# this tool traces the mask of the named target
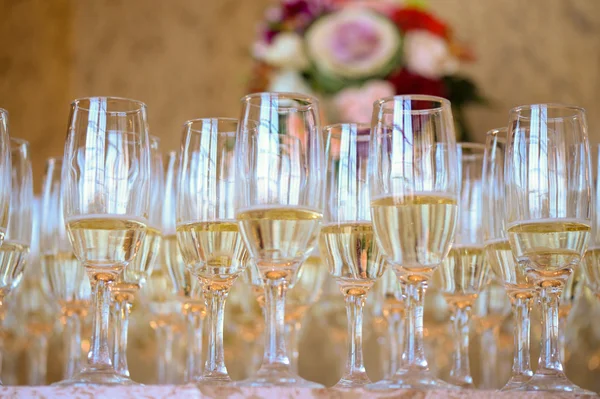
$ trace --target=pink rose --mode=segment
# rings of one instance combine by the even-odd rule
[[[372,115],[373,103],[378,99],[394,95],[394,88],[392,84],[386,81],[380,80],[372,80],[357,88],[349,88],[341,90],[334,98],[333,101],[339,120],[343,122],[370,123]]]

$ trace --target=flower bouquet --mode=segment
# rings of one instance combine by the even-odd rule
[[[461,62],[473,61],[473,55],[453,37],[451,29],[427,10],[422,1],[374,0],[359,1],[339,0],[283,0],[280,4],[266,10],[266,20],[261,24],[259,37],[252,48],[255,61],[250,91],[291,91],[314,95],[324,100],[327,120],[338,122],[370,122],[372,105],[376,99],[397,94],[423,94],[445,97],[451,101],[461,140],[468,140],[468,130],[463,111],[465,105],[485,102],[473,81],[457,74]]]

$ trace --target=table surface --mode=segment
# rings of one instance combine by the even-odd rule
[[[583,398],[592,396],[568,394],[528,393],[504,393],[492,391],[471,390],[451,391],[420,391],[404,390],[385,393],[370,392],[360,389],[349,390],[321,389],[271,388],[249,388],[196,386],[190,385],[180,386],[139,386],[117,387],[76,387],[60,388],[48,386],[40,387],[16,387],[12,386],[0,387],[0,398],[29,398],[33,399],[52,398],[64,398],[125,399],[136,398],[151,399],[174,398],[215,398],[250,399],[267,398],[282,399],[303,398],[326,399],[352,399],[356,398],[379,399],[433,399],[442,398],[465,399],[476,399],[513,398],[517,399],[540,398],[556,399],[563,398]]]

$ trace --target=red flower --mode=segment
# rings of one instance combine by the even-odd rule
[[[394,86],[397,95],[415,94],[428,95],[442,97],[447,97],[445,86],[442,80],[432,80],[410,72],[406,69],[402,69],[395,72],[390,75],[387,80]]]
[[[392,13],[391,18],[403,33],[413,30],[426,30],[443,38],[447,39],[449,35],[449,30],[447,26],[433,15],[416,8],[403,8],[397,10]]]

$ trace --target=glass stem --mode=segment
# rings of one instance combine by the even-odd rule
[[[92,285],[94,293],[94,312],[91,343],[90,350],[88,354],[88,367],[93,368],[112,368],[108,337],[110,305],[110,299],[109,282],[105,280],[99,279],[95,280],[94,276],[90,276],[90,280],[95,281]]]
[[[341,379],[351,382],[364,384],[370,382],[365,369],[364,364],[362,344],[363,309],[365,301],[365,295],[345,295],[345,299],[348,324],[348,342],[346,368],[344,375]]]
[[[75,373],[79,371],[81,367],[81,358],[82,354],[81,341],[81,315],[75,312],[70,312],[65,316],[66,318],[64,336],[65,359],[64,366],[64,379],[70,379]]]
[[[0,377],[2,374],[2,367],[4,351],[4,326],[5,310],[3,306],[4,298],[4,296],[0,296]],[[0,379],[0,386],[3,385],[1,378]]]
[[[471,311],[471,306],[466,306],[462,307],[454,306],[450,309],[452,313],[451,318],[453,326],[453,332],[455,345],[453,355],[453,366],[450,372],[450,382],[462,387],[472,387],[473,381],[470,373],[469,356],[469,326]]]
[[[218,290],[205,290],[204,292],[207,304],[208,318],[208,350],[207,357],[203,374],[204,378],[224,380],[228,381],[230,380],[224,360],[223,331],[223,323],[225,302],[228,294],[228,289],[222,289]]]
[[[202,360],[203,332],[203,321],[202,314],[200,311],[188,310],[186,316],[188,342],[188,346],[186,356],[186,382],[193,382],[202,375]]]
[[[264,278],[265,288],[265,307],[266,329],[266,337],[264,345],[263,367],[276,367],[282,369],[289,369],[290,362],[286,352],[285,333],[285,296],[287,289],[287,282],[284,278],[278,279],[274,279]]]
[[[286,330],[288,337],[287,341],[291,352],[291,357],[290,361],[291,365],[291,368],[294,373],[298,373],[299,348],[299,342],[301,326],[301,320],[292,320],[291,322],[286,324]]]
[[[496,388],[499,370],[498,367],[498,341],[500,326],[496,326],[483,331],[480,338],[481,342],[480,349],[480,357],[482,366],[481,371],[482,376],[479,388],[484,389],[492,389]]]
[[[157,384],[161,385],[170,384],[170,372],[172,363],[174,334],[172,326],[165,324],[160,324],[155,328],[157,345],[156,343],[157,352]]]
[[[45,334],[36,334],[33,338],[29,346],[27,355],[28,359],[28,385],[33,386],[40,386],[46,384],[47,367],[48,339]]]
[[[390,352],[390,356],[394,356],[393,357],[390,363],[390,376],[393,376],[397,370],[401,367],[402,361],[402,356],[404,344],[404,325],[403,320],[402,313],[394,311],[391,312],[390,318],[392,326],[391,335],[392,349]]]
[[[538,367],[536,374],[563,374],[563,366],[561,360],[561,352],[559,336],[559,318],[558,314],[559,308],[559,301],[562,290],[562,287],[548,287],[542,286],[539,296],[542,310],[542,333],[541,350]]]
[[[127,345],[128,331],[129,317],[131,305],[127,299],[121,299],[114,302],[114,309],[115,313],[114,322],[115,320],[113,355],[113,362],[116,372],[122,375],[129,377],[130,375],[128,368],[127,357]]]
[[[428,370],[428,364],[424,352],[423,329],[423,320],[424,298],[426,287],[426,281],[409,282],[405,284],[406,294],[406,312],[407,316],[405,322],[404,345],[402,357],[403,367],[398,368],[398,372],[403,369],[407,370],[424,371]]]
[[[560,358],[563,365],[566,361],[566,324],[568,315],[560,315],[560,308],[559,311],[559,332]]]
[[[511,380],[517,379],[521,382],[527,381],[533,374],[530,362],[530,314],[533,301],[533,297],[516,297],[512,303],[512,309],[515,323],[514,330],[514,353],[512,369],[512,375]]]

